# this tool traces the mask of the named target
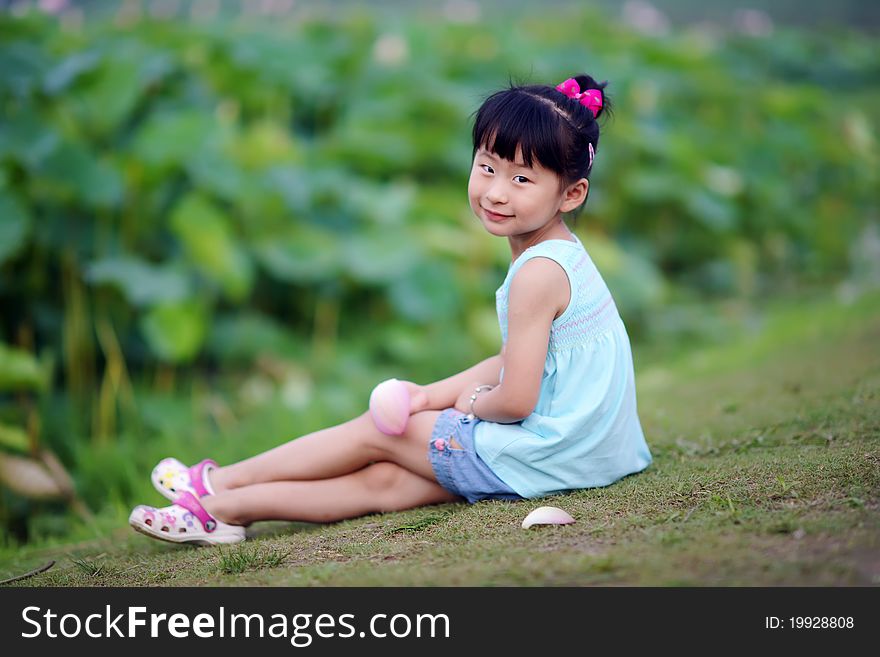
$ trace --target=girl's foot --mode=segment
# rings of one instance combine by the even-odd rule
[[[245,540],[245,528],[225,523],[211,516],[203,507],[196,496],[188,492],[182,492],[172,505],[162,508],[140,505],[134,508],[129,517],[129,523],[136,531],[157,539],[175,543],[193,543],[199,545],[213,545],[238,543]]]
[[[199,497],[215,494],[209,479],[209,472],[218,466],[214,460],[206,459],[195,465],[188,467],[175,458],[165,458],[156,465],[151,474],[151,480],[155,488],[164,496],[174,502],[182,492],[187,492]]]

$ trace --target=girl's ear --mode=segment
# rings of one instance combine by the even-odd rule
[[[566,189],[563,198],[563,202],[559,209],[563,212],[568,212],[573,210],[580,206],[585,201],[589,187],[589,181],[585,178],[581,178]]]

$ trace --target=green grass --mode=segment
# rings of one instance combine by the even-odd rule
[[[124,523],[124,516],[104,520],[92,541],[0,551],[0,579],[24,572],[55,558],[55,567],[12,586],[109,586],[287,585],[291,586],[542,585],[738,586],[743,585],[880,585],[880,295],[872,294],[849,306],[827,301],[773,308],[757,326],[731,341],[642,365],[635,347],[640,416],[656,460],[648,470],[605,488],[585,490],[542,500],[443,505],[361,518],[334,524],[258,523],[249,530],[251,540],[240,546],[219,549],[166,545],[134,533]],[[577,519],[571,526],[520,528],[520,523],[529,511],[546,503],[563,508]]]
[[[220,555],[220,568],[223,573],[230,574],[238,574],[250,570],[259,570],[283,565],[288,553],[275,550],[262,544],[244,543],[228,549],[223,547],[219,547]]]

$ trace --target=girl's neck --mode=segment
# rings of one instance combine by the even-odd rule
[[[525,250],[542,242],[553,239],[561,239],[574,242],[575,238],[572,233],[561,219],[561,216],[558,216],[541,228],[528,234],[514,235],[508,237],[509,243],[511,250],[512,262],[516,260]]]

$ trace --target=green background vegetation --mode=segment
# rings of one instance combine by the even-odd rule
[[[777,29],[765,36],[693,26],[653,34],[594,9],[564,6],[547,16],[524,12],[425,22],[412,12],[380,17],[358,7],[337,15],[165,17],[125,10],[126,4],[96,21],[0,13],[0,480],[0,539],[10,550],[27,541],[49,543],[124,521],[131,504],[155,500],[146,474],[163,456],[233,460],[363,411],[372,385],[391,376],[427,382],[467,367],[501,347],[492,301],[509,262],[508,245],[485,234],[470,216],[465,193],[470,161],[470,118],[484,97],[508,81],[557,82],[582,71],[607,80],[618,111],[604,126],[588,204],[574,225],[610,286],[635,344],[637,374],[699,344],[717,343],[764,326],[767,302],[827,293],[851,302],[880,281],[877,186],[880,59],[875,39],[854,32]]]

